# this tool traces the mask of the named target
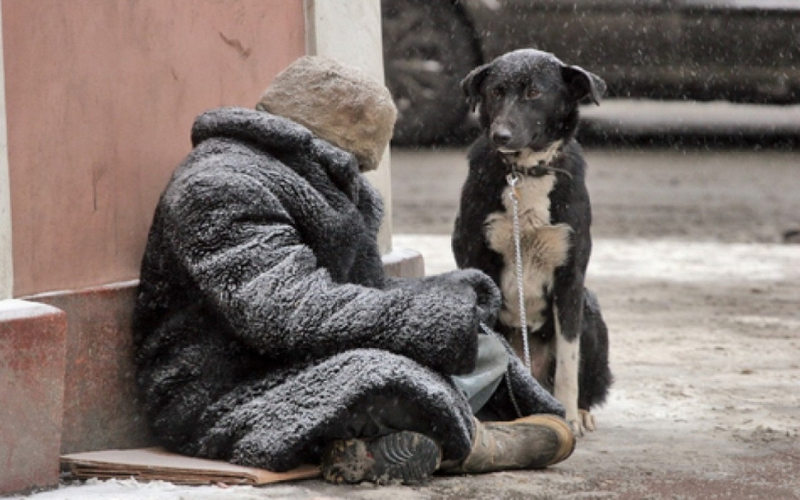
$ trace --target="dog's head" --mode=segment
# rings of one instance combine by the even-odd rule
[[[578,105],[583,102],[593,102],[598,105],[606,89],[605,83],[597,76],[577,66],[566,65],[552,54],[532,49],[522,49],[505,54],[487,64],[475,68],[461,82],[462,89],[473,110],[479,108],[480,122],[493,146],[502,152],[518,152],[526,148],[543,151],[557,142],[570,139],[578,126]]]

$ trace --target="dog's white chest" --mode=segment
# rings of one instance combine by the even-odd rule
[[[519,226],[522,267],[522,281],[524,292],[527,325],[535,330],[543,324],[548,303],[547,297],[553,283],[555,270],[566,262],[570,243],[571,228],[565,224],[551,225],[550,220],[550,205],[549,194],[555,185],[556,176],[551,173],[538,177],[522,176],[515,187]],[[518,285],[514,233],[513,201],[510,186],[503,191],[503,204],[506,212],[496,212],[488,216],[485,223],[486,236],[489,247],[502,255],[504,264],[499,283],[503,294],[504,306],[499,319],[506,325],[520,327]]]

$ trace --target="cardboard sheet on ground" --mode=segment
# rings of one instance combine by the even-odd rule
[[[108,450],[62,455],[61,460],[76,478],[98,478],[103,479],[132,477],[138,480],[161,480],[181,484],[211,484],[216,483],[250,485],[260,485],[279,482],[313,478],[320,474],[319,467],[308,465],[281,473],[261,469],[238,466],[227,462],[194,458],[168,452],[159,447],[123,450]]]

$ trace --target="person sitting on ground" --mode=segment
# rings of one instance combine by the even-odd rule
[[[435,473],[477,473],[508,469],[541,468],[562,461],[572,453],[575,441],[558,402],[539,386],[509,349],[490,329],[500,308],[500,293],[490,279],[478,270],[461,270],[423,278],[392,278],[385,274],[377,240],[383,203],[362,173],[376,168],[391,136],[397,111],[386,88],[360,71],[325,58],[305,56],[286,68],[266,90],[255,110],[231,107],[206,111],[196,119],[191,132],[193,150],[177,168],[158,202],[145,250],[133,323],[137,383],[154,436],[165,448],[178,453],[282,472],[306,463],[321,463],[324,477],[331,482],[417,482]]]

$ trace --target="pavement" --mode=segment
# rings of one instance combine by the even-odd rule
[[[633,138],[639,136],[684,136],[713,135],[737,140],[744,136],[758,137],[771,136],[800,137],[800,105],[757,105],[739,104],[722,101],[699,102],[695,101],[663,101],[636,99],[607,99],[598,106],[588,105],[581,108],[583,127],[595,133],[602,132],[605,137]]]
[[[181,486],[163,482],[142,483],[131,479],[77,482],[65,477],[61,488],[24,497],[36,500],[177,499],[418,500],[491,499],[577,500],[598,499],[628,500],[747,499],[800,500],[800,247],[785,236],[800,228],[800,155],[791,151],[752,150],[720,151],[673,149],[619,150],[587,149],[590,172],[588,182],[595,210],[595,244],[586,284],[598,294],[611,334],[610,356],[615,382],[606,405],[594,411],[599,429],[579,439],[576,451],[567,461],[543,471],[504,472],[477,476],[436,477],[422,486],[336,486],[313,480],[259,487]],[[464,150],[392,151],[394,246],[421,252],[428,275],[454,269],[448,237],[465,171]]]
[[[612,334],[612,366],[616,379],[609,402],[595,413],[600,428],[579,441],[577,451],[569,460],[545,471],[502,472],[483,476],[438,477],[423,486],[336,486],[313,480],[259,487],[181,486],[163,482],[144,483],[131,479],[77,482],[66,479],[60,489],[28,496],[31,500],[182,499],[286,499],[309,500],[380,499],[616,499],[799,499],[800,495],[800,294],[800,246],[777,244],[598,239],[589,272],[591,285],[601,298]],[[415,249],[423,254],[428,275],[454,269],[447,234],[396,234],[393,241],[395,247]],[[731,293],[713,293],[724,283],[740,298],[731,302]],[[793,305],[783,310],[769,309],[775,301]]]

